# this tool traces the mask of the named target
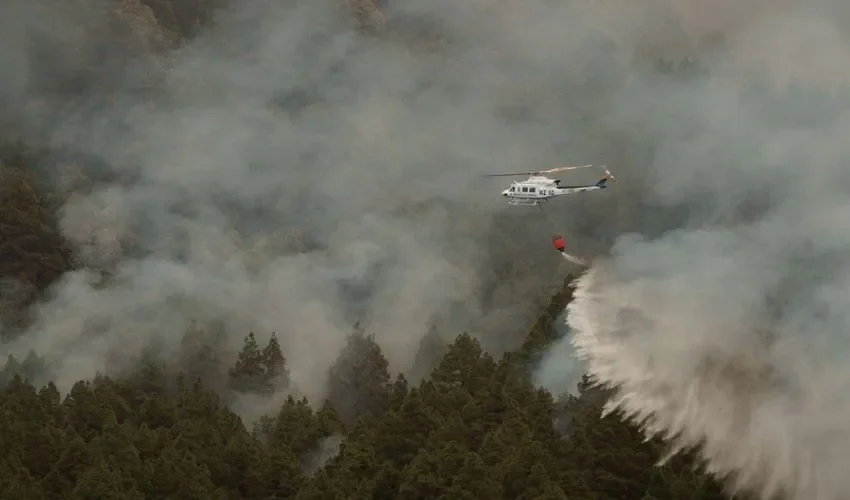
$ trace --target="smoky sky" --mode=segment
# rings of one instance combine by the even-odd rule
[[[551,232],[564,226],[565,216],[555,211],[545,220],[539,213],[509,208],[498,195],[505,184],[480,175],[587,162],[596,149],[565,104],[564,93],[585,88],[585,76],[571,75],[578,67],[596,71],[602,67],[576,46],[563,56],[575,64],[546,65],[563,39],[552,21],[535,13],[521,30],[507,30],[511,14],[473,3],[422,8],[396,3],[377,34],[363,34],[341,2],[258,2],[219,12],[214,25],[183,46],[151,24],[150,12],[131,2],[117,10],[94,1],[66,10],[35,2],[13,2],[1,60],[13,76],[3,82],[4,129],[43,155],[37,167],[41,180],[61,190],[66,199],[59,212],[61,231],[74,246],[83,268],[63,276],[33,313],[36,322],[11,351],[33,348],[47,359],[62,385],[118,366],[132,354],[152,346],[164,354],[177,352],[182,333],[192,321],[226,323],[231,348],[238,348],[250,329],[262,340],[274,331],[279,335],[296,386],[311,397],[323,395],[325,374],[356,319],[375,334],[395,372],[410,367],[420,337],[435,323],[448,339],[467,329],[495,353],[518,344],[564,269],[548,247]],[[581,32],[574,41],[596,46],[596,35]],[[442,41],[443,49],[431,48],[422,38]],[[583,201],[568,202],[580,211]]]
[[[743,14],[747,2],[741,2],[742,19],[736,19],[722,49],[705,62],[713,76],[664,80],[652,86],[636,75],[634,85],[613,93],[607,121],[614,124],[633,124],[651,144],[638,175],[643,194],[617,198],[617,211],[629,206],[630,225],[619,225],[611,245],[579,282],[575,300],[567,310],[573,335],[557,344],[537,372],[539,382],[555,391],[573,390],[572,381],[560,380],[553,365],[573,361],[563,344],[570,343],[600,382],[619,388],[611,402],[645,425],[648,432],[669,436],[676,447],[699,446],[710,470],[731,478],[730,486],[754,491],[767,499],[778,492],[789,498],[840,499],[848,487],[844,468],[850,453],[846,400],[848,337],[850,242],[846,229],[850,206],[847,136],[850,115],[841,61],[847,61],[846,7],[828,3],[777,3]]]
[[[0,25],[5,40],[0,57],[10,76],[0,84],[5,124],[26,142],[53,152],[38,168],[43,178],[61,186],[80,168],[94,183],[69,192],[60,213],[61,228],[88,269],[66,274],[35,313],[36,323],[14,350],[33,348],[49,358],[57,378],[68,383],[107,368],[114,351],[136,352],[151,344],[174,353],[190,320],[226,321],[234,349],[248,330],[278,333],[296,385],[309,396],[322,396],[326,373],[356,318],[375,333],[394,371],[407,369],[429,324],[440,324],[448,337],[469,329],[494,353],[517,345],[566,266],[548,247],[551,232],[567,232],[572,251],[586,255],[615,249],[630,274],[677,275],[677,292],[697,288],[711,300],[732,275],[741,290],[721,294],[720,309],[738,297],[755,302],[781,277],[806,282],[805,276],[764,270],[801,256],[789,250],[828,231],[835,251],[842,248],[839,234],[841,189],[842,117],[817,129],[779,130],[759,107],[759,98],[740,94],[738,85],[757,58],[769,85],[800,73],[811,83],[832,86],[846,49],[837,11],[824,2],[808,8],[751,2],[729,4],[709,19],[694,2],[654,3],[646,8],[606,3],[413,2],[401,0],[372,15],[377,33],[363,34],[342,3],[328,1],[254,2],[218,12],[215,24],[183,46],[151,25],[149,12],[132,2],[112,11],[95,1],[64,10],[34,2],[14,2]],[[608,164],[620,182],[606,192],[556,202],[545,216],[505,205],[498,195],[504,185],[479,175],[581,163]],[[631,60],[648,46],[663,51],[719,38],[727,41],[710,46],[711,70],[725,78],[672,82],[658,79]],[[704,238],[664,236],[662,251],[649,250],[659,236],[677,228]],[[726,257],[717,272],[696,262],[714,252]],[[796,66],[783,53],[803,44]],[[767,246],[777,256],[772,262],[755,249]],[[716,311],[703,304],[689,313]],[[574,179],[596,181],[592,173]]]

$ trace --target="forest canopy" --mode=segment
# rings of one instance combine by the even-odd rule
[[[327,192],[310,193],[311,160],[327,153],[334,162],[368,163],[374,159],[396,165],[425,150],[441,162],[441,147],[421,138],[415,155],[399,150],[386,123],[362,111],[378,91],[395,91],[404,105],[448,113],[458,102],[416,101],[419,90],[456,98],[459,77],[416,76],[415,91],[386,83],[408,78],[372,60],[395,57],[427,76],[433,64],[460,72],[443,52],[455,42],[449,29],[423,15],[395,14],[387,1],[340,1],[341,25],[354,24],[355,49],[323,32],[308,40],[358,62],[354,68],[321,60],[328,54],[278,41],[308,68],[291,87],[268,89],[250,77],[278,54],[240,36],[239,1],[83,1],[72,6],[17,0],[14,8],[43,31],[28,45],[26,78],[10,77],[0,91],[0,338],[7,359],[0,376],[0,499],[98,498],[133,499],[505,499],[668,500],[729,498],[720,479],[704,473],[694,449],[665,460],[668,446],[603,408],[609,392],[584,375],[570,394],[555,394],[536,383],[533,372],[548,346],[565,333],[563,313],[577,276],[553,266],[543,232],[566,220],[590,254],[610,245],[620,230],[652,235],[682,212],[635,195],[651,181],[630,175],[628,167],[651,162],[658,137],[673,127],[686,141],[700,132],[678,90],[730,84],[773,128],[820,127],[850,103],[848,88],[830,92],[796,83],[778,87],[759,82],[738,85],[715,77],[709,61],[724,44],[714,43],[705,58],[669,58],[636,50],[626,65],[587,64],[561,86],[538,91],[534,79],[499,87],[497,139],[489,143],[463,121],[456,126],[421,114],[423,130],[454,138],[462,128],[484,150],[509,140],[513,126],[536,132],[562,98],[572,103],[564,112],[582,132],[552,148],[597,155],[619,165],[630,185],[615,210],[604,201],[588,201],[571,214],[540,217],[482,210],[453,173],[432,181],[411,169],[361,180],[359,171],[335,167]],[[212,103],[224,106],[237,87],[254,132],[277,120],[301,142],[327,136],[341,143],[300,149],[281,160],[263,147],[277,137],[235,130],[202,138]],[[637,119],[616,122],[595,110],[634,97],[626,73],[675,99],[646,126]],[[230,58],[246,73],[220,75],[215,64],[193,72],[193,50]],[[217,171],[203,162],[219,156],[230,163],[236,135],[239,147],[257,152],[242,170]],[[338,119],[328,110],[351,95],[356,94],[342,133],[322,127]],[[480,157],[485,165],[501,153],[522,161],[529,149],[509,145]],[[220,143],[185,178],[177,165]],[[351,89],[339,82],[366,74],[378,89]],[[614,53],[614,42],[594,34],[598,54]],[[280,162],[290,165],[293,180],[274,180]],[[380,109],[381,116],[405,113],[396,102]],[[185,144],[173,138],[184,127],[192,130]],[[455,156],[466,159],[466,145],[453,144]],[[499,84],[494,77],[465,96]],[[755,200],[740,213],[759,210]],[[50,24],[65,19],[68,30]]]

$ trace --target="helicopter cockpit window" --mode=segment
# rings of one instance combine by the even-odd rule
[[[516,191],[515,190],[515,187],[511,186],[509,191],[512,192]]]

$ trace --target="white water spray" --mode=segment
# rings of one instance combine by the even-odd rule
[[[622,410],[631,420],[640,423],[648,436],[657,435],[667,438],[675,450],[700,445],[709,472],[728,478],[731,489],[755,492],[765,499],[783,497],[798,500],[829,500],[845,498],[850,482],[845,466],[850,458],[850,398],[846,397],[849,378],[848,371],[823,358],[805,337],[761,332],[742,318],[705,314],[710,306],[698,292],[689,295],[666,281],[651,277],[627,278],[613,261],[598,262],[578,280],[573,302],[567,307],[567,321],[574,333],[568,340],[599,383],[616,390],[605,411]]]
[[[573,264],[580,266],[587,266],[587,262],[582,259],[578,257],[565,252],[560,252],[562,257],[567,261]]]

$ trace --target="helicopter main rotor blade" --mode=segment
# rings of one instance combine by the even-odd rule
[[[592,167],[594,165],[588,164],[587,165],[569,166],[563,166],[550,169],[537,172],[535,173],[552,173],[564,171],[569,171],[584,168]]]
[[[519,176],[522,175],[531,175],[553,173],[574,170],[584,168],[592,167],[594,165],[580,165],[576,166],[563,166],[545,170],[510,173],[488,174],[483,175],[486,177]]]

